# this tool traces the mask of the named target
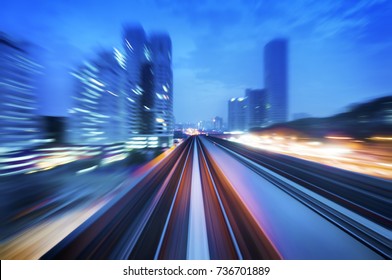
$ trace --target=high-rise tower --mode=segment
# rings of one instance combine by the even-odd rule
[[[123,85],[124,70],[115,58],[115,53],[108,51],[102,51],[93,59],[86,61],[77,67],[72,74],[75,78],[74,83],[74,92],[72,97],[73,105],[70,110],[69,137],[70,142],[77,144],[110,144],[116,142],[123,142],[126,138],[128,128],[123,118],[127,115],[123,111],[125,110],[123,104],[125,100]]]
[[[129,115],[128,116],[130,131],[129,143],[131,148],[153,147],[164,147],[171,146],[173,141],[173,129],[174,125],[173,108],[173,78],[171,62],[172,60],[172,46],[170,36],[166,33],[154,33],[147,37],[143,29],[140,25],[129,25],[124,27],[124,47],[126,50],[126,76],[127,98]]]
[[[38,109],[38,101],[37,103],[38,91],[36,81],[42,74],[44,67],[38,63],[35,53],[35,46],[29,42],[23,41],[17,41],[10,38],[4,33],[0,32],[0,153],[9,150],[15,150],[27,148],[41,143],[42,137],[42,123],[37,115]]]
[[[153,133],[159,136],[161,144],[167,143],[168,146],[172,145],[172,141],[174,125],[173,106],[173,86],[172,61],[172,46],[170,36],[166,33],[153,33],[149,38],[149,42],[152,58],[152,67],[154,75],[154,93],[153,98],[155,99],[154,106],[152,109],[154,113],[154,124],[152,128]]]
[[[267,98],[268,102],[267,106],[268,112],[268,123],[271,124],[282,122],[286,122],[288,118],[288,64],[287,60],[288,54],[288,43],[286,39],[276,39],[268,42],[264,49],[264,81],[267,94]]]
[[[125,51],[126,63],[126,76],[125,80],[126,86],[126,103],[127,101],[126,110],[127,114],[126,119],[126,123],[128,131],[128,136],[139,134],[141,130],[142,119],[140,106],[141,102],[141,97],[143,94],[141,73],[144,64],[151,60],[150,52],[147,43],[147,38],[144,30],[142,26],[138,24],[133,24],[124,26],[123,35],[123,42]]]

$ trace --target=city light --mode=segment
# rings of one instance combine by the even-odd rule
[[[343,169],[389,179],[392,179],[392,170],[390,162],[392,156],[391,151],[386,150],[384,155],[380,152],[376,152],[379,148],[382,152],[382,147],[372,150],[363,141],[359,142],[350,137],[326,137],[326,139],[340,141],[335,143],[303,139],[287,135],[288,136],[281,136],[264,134],[259,136],[250,134],[245,134],[240,136],[227,138],[228,140],[271,152],[284,154],[303,159],[324,164]]]
[[[164,119],[160,118],[156,118],[156,122],[160,123],[164,123],[166,121]]]
[[[392,142],[391,47],[392,1],[178,1],[93,1],[38,1],[19,0],[0,5],[0,259],[115,260],[171,260],[175,266],[178,260],[226,260],[200,276],[209,279],[234,275],[239,279],[281,274],[280,265],[270,262],[248,262],[254,260],[391,260]],[[363,264],[360,272],[342,271],[348,275],[379,279],[388,274]],[[14,263],[13,278],[27,279],[38,271]],[[327,279],[343,275],[331,265],[327,270],[319,269]],[[241,267],[229,266],[227,260],[242,260]],[[84,279],[83,275],[68,277],[64,274],[59,278]],[[79,273],[71,267],[60,272]],[[304,279],[308,270],[296,273]],[[114,277],[122,270],[112,270]],[[16,277],[23,272],[27,277]]]
[[[199,135],[200,133],[198,129],[191,128],[187,128],[185,131],[185,134],[190,136],[195,135]]]

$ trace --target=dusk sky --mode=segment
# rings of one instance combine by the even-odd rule
[[[121,34],[123,23],[139,22],[147,32],[163,30],[169,32],[173,44],[174,112],[177,122],[193,122],[210,119],[215,116],[222,116],[227,122],[227,102],[230,98],[243,96],[246,88],[263,88],[263,47],[268,41],[277,37],[287,37],[289,42],[289,115],[302,112],[317,116],[327,116],[344,110],[348,105],[392,93],[392,1],[385,0],[363,1],[342,1],[330,0],[320,1],[228,0],[222,1],[138,0],[128,1],[120,0],[102,1],[92,0],[34,1],[2,0],[0,10],[0,30],[17,39],[29,40],[48,50],[42,58],[47,69],[40,101],[42,114],[53,115],[66,115],[72,89],[68,73],[72,66],[86,58],[92,57],[98,49],[115,47],[122,50]]]

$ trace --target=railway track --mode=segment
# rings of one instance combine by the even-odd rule
[[[307,162],[294,159],[297,164],[292,164],[289,158],[286,163],[287,156],[274,158],[273,155],[266,155],[262,152],[220,139],[214,138],[205,138],[213,143],[228,153],[250,169],[282,190],[343,230],[379,254],[388,259],[392,258],[391,239],[391,232],[387,233],[391,228],[390,207],[391,196],[388,192],[388,185],[382,180],[364,177],[369,185],[361,181],[362,176],[358,175],[359,179],[349,172],[342,170],[344,184],[340,181],[332,181],[336,174],[328,172],[322,173],[317,165],[317,173],[311,173],[311,169],[307,168]],[[381,232],[361,222],[364,221],[356,215],[351,213],[352,211],[369,219],[371,223],[376,223],[387,228]],[[341,208],[337,210],[335,205],[330,205],[329,200],[351,210],[343,212]],[[286,166],[302,171],[289,173]],[[351,176],[353,183],[349,186],[347,181]],[[373,188],[371,195],[367,193],[372,186]],[[319,195],[327,199],[320,199]],[[312,192],[319,194],[313,196]],[[308,173],[312,175],[307,177]]]
[[[237,186],[230,179],[226,171],[221,168],[221,160],[216,157],[218,150],[229,155],[232,160],[258,176],[255,180],[266,183],[269,188],[277,188],[303,205],[309,215],[315,212],[322,219],[334,225],[329,227],[338,228],[367,248],[384,258],[391,258],[390,238],[368,225],[373,222],[382,227],[388,219],[387,210],[382,206],[372,206],[373,200],[384,202],[387,197],[382,195],[385,189],[379,186],[369,198],[366,182],[355,188],[351,185],[343,189],[348,183],[348,175],[343,176],[340,182],[335,172],[332,177],[322,173],[318,166],[306,168],[307,164],[296,161],[292,169],[286,167],[294,162],[289,159],[266,155],[220,139],[200,137],[190,137],[175,149],[125,193],[114,199],[43,256],[43,259],[232,259],[282,259],[284,256],[256,213],[240,193]],[[370,223],[364,223],[355,215],[363,215]],[[338,180],[335,187],[330,187],[331,178]],[[349,190],[355,194],[355,198],[349,199]]]

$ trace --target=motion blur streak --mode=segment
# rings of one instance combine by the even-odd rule
[[[192,171],[191,165],[193,160],[192,148],[188,148],[187,154],[176,189],[175,195],[172,201],[171,207],[167,217],[166,222],[156,254],[154,258],[167,259],[182,259],[186,258],[187,246],[188,228],[187,223],[188,223],[190,199],[190,186]]]
[[[41,223],[41,224],[30,229],[25,233],[18,234],[14,236],[4,245],[0,245],[0,253],[1,259],[38,259],[69,234],[89,218],[94,213],[104,205],[104,203],[99,203],[94,207],[92,206],[88,209],[81,211],[76,211],[66,214],[61,217]]]
[[[41,194],[41,200],[13,213],[8,222],[8,238],[3,238],[1,258],[86,259],[383,259],[392,257],[390,245],[391,229],[391,202],[390,182],[274,153],[266,152],[222,139],[196,135],[189,138],[140,168],[131,168],[120,161],[93,170],[74,177],[73,184],[83,184],[105,171],[111,174],[119,173],[117,187],[110,191],[104,191],[88,203],[82,199],[83,188],[69,188],[61,198]],[[72,213],[70,205],[75,205],[75,197],[84,201],[85,205]],[[40,176],[56,173],[57,168],[28,176]],[[63,225],[78,215],[68,228]],[[110,185],[116,182],[106,181]],[[38,246],[32,246],[32,240]],[[17,237],[18,232],[24,235]]]
[[[197,148],[194,144],[194,153],[192,175],[191,198],[191,209],[189,225],[188,250],[187,255],[187,259],[209,259],[208,241],[204,208],[202,193],[202,187],[201,180],[199,172],[199,166]]]
[[[212,182],[222,210],[224,210],[226,221],[230,225],[230,231],[235,235],[232,236],[238,256],[245,259],[280,259],[281,257],[274,246],[271,243],[257,223],[254,218],[227,179],[225,179],[225,176],[203,146],[199,144],[205,164],[209,166],[206,170],[210,176]],[[237,207],[232,207],[234,205]]]
[[[204,144],[214,154],[214,158],[256,217],[269,237],[285,258],[330,258],[334,259],[349,258],[374,258],[377,256],[371,251],[376,251],[379,256],[390,258],[392,254],[390,245],[391,235],[391,184],[387,181],[313,163],[273,153],[263,153],[259,150],[216,138],[212,138],[212,143],[203,139]],[[308,244],[299,251],[295,245],[299,243]],[[320,219],[315,213],[326,219]],[[359,243],[354,246],[355,240]],[[354,241],[349,236],[355,237]]]
[[[110,201],[128,191],[138,182],[144,178],[155,166],[161,159],[171,153],[174,149],[169,149],[153,160],[140,167],[136,164],[129,166],[124,162],[102,167],[89,174],[82,174],[75,177],[75,170],[79,169],[82,164],[73,164],[66,169],[62,168],[34,174],[1,179],[1,196],[3,200],[1,215],[1,230],[0,258],[5,259],[36,259],[40,257]]]
[[[350,137],[328,136],[323,139],[314,140],[304,139],[289,135],[281,136],[275,136],[268,134],[263,135],[243,135],[237,138],[232,136],[231,141],[241,143],[254,148],[287,155],[347,170],[391,180],[392,178],[392,152],[391,145],[377,143],[377,140],[389,141],[387,137],[372,137],[367,140],[373,140],[373,143],[369,143],[362,140],[356,140]]]

